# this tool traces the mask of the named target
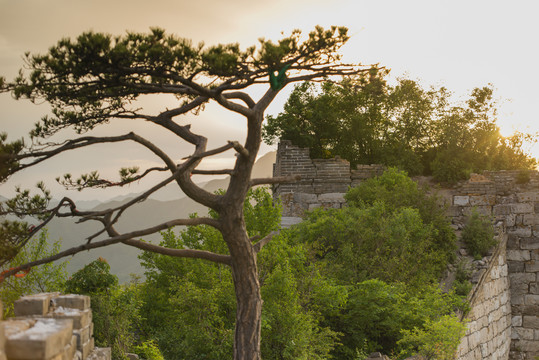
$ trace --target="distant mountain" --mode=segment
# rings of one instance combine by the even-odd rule
[[[184,218],[192,213],[207,214],[206,208],[187,197],[175,198],[180,191],[177,185],[163,190],[160,199],[166,198],[166,193],[170,194],[169,200],[165,201],[151,198],[132,207],[123,214],[116,226],[120,232],[143,228],[177,218]],[[129,274],[143,275],[143,270],[137,257],[141,252],[135,248],[121,244],[118,244],[78,254],[69,259],[69,264],[67,269],[71,274],[99,257],[106,259],[111,267],[111,272],[117,275],[122,283],[129,280]],[[61,218],[52,220],[48,227],[50,240],[61,240],[63,250],[83,243],[87,237],[99,230],[99,224],[90,221],[77,225],[72,219]],[[273,166],[275,159],[275,151],[261,157],[255,164],[251,178],[263,178],[272,176]],[[136,196],[136,193],[129,196],[118,197],[104,203],[99,203],[91,209],[100,210],[117,206]],[[213,192],[228,185],[228,178],[210,180],[202,186],[205,190]],[[144,239],[158,244],[161,238],[158,234],[145,237]],[[91,204],[87,201],[85,205]]]

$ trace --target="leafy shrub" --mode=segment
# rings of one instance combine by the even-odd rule
[[[494,237],[494,231],[491,219],[478,213],[477,209],[473,209],[471,215],[470,215],[462,232],[461,238],[474,258],[478,259],[488,254],[489,249],[495,245],[496,245],[496,240]]]
[[[365,208],[374,205],[375,202],[381,202],[387,204],[386,208],[388,212],[392,212],[399,211],[403,208],[412,208],[417,210],[424,226],[432,226],[433,230],[431,234],[433,242],[432,245],[432,251],[437,252],[446,263],[454,260],[456,248],[456,237],[448,219],[445,214],[445,209],[439,205],[436,196],[429,195],[427,189],[419,187],[406,173],[395,168],[388,168],[381,176],[369,179],[362,183],[357,187],[349,189],[345,196],[348,204],[353,207]]]
[[[461,260],[457,265],[456,272],[456,276],[455,280],[453,284],[453,288],[456,294],[463,296],[467,296],[471,290],[473,286],[471,282],[470,283],[471,270],[469,267],[469,262],[465,260]]]
[[[420,355],[427,359],[448,360],[453,360],[457,349],[461,339],[464,335],[467,326],[459,320],[456,315],[445,315],[436,320],[426,319],[422,328],[415,328],[412,330],[402,329],[403,338],[397,342],[402,349],[400,355],[402,358],[414,355]]]
[[[142,359],[147,360],[164,360],[164,358],[156,344],[153,340],[143,342],[141,345],[136,346],[135,349],[136,352]]]
[[[369,353],[377,350],[386,353],[399,351],[399,341],[403,336],[402,329],[412,332],[414,328],[425,328],[429,322],[435,324],[442,316],[452,314],[455,309],[462,309],[464,304],[462,298],[452,293],[446,294],[442,292],[436,284],[427,285],[420,289],[413,289],[402,283],[389,284],[376,279],[372,279],[350,286],[347,304],[339,316],[333,319],[334,327],[344,334],[341,340],[342,345],[337,347],[333,357],[337,359],[351,359],[359,353]],[[427,339],[418,339],[414,346],[426,346]]]

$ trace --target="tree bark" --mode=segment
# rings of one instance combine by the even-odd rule
[[[262,303],[257,265],[257,256],[245,230],[245,226],[240,226],[232,230],[224,236],[229,237],[235,245],[230,247],[232,263],[231,265],[237,303],[236,308],[236,320],[234,350],[234,360],[261,360],[260,350],[261,318]]]

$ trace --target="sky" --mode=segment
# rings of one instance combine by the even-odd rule
[[[336,25],[348,27],[351,38],[342,50],[344,61],[365,64],[379,64],[391,69],[391,78],[406,77],[418,80],[425,86],[444,86],[454,92],[455,99],[465,99],[473,88],[493,84],[501,104],[499,122],[503,134],[508,135],[514,131],[539,132],[539,123],[535,104],[539,96],[539,52],[537,48],[539,1],[428,0],[341,0],[327,1],[313,0],[263,1],[241,0],[214,1],[154,0],[0,0],[0,75],[12,80],[23,65],[22,57],[25,52],[42,53],[63,37],[74,37],[87,30],[121,35],[127,31],[145,32],[151,27],[160,27],[171,33],[207,44],[238,42],[244,48],[256,44],[260,37],[276,40],[294,29],[300,29],[307,33],[317,25],[327,26]],[[0,187],[0,195],[10,196],[15,185],[31,186],[41,179],[46,180],[55,195],[63,191],[52,179],[67,172],[75,175],[97,169],[106,176],[114,176],[120,167],[138,165],[142,168],[158,164],[151,154],[139,147],[108,145],[63,155],[35,168],[18,173]],[[242,118],[220,111],[217,106],[209,106],[201,115],[183,120],[209,138],[209,147],[222,145],[228,140],[244,140],[245,124]],[[0,94],[0,130],[8,133],[11,140],[25,136],[39,118],[48,112],[47,104],[35,105],[23,100],[14,101],[9,94]],[[179,144],[170,135],[150,128],[142,123],[121,122],[96,130],[95,135],[118,134],[134,131],[160,143],[177,157],[188,155],[190,148]],[[115,195],[137,192],[151,185],[148,181],[140,184],[106,193],[100,190],[68,194],[75,199],[105,199]],[[234,158],[231,151],[222,156],[205,162],[204,167],[226,167],[231,165]],[[267,111],[275,115],[281,110],[291,89],[284,89]],[[145,108],[156,111],[172,103],[170,98],[145,102]],[[264,144],[261,155],[276,148]],[[539,147],[531,149],[534,156],[539,156]]]

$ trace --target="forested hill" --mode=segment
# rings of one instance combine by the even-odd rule
[[[170,187],[163,189],[156,198],[161,199],[168,197],[173,200],[164,201],[151,198],[135,207],[130,208],[120,219],[118,226],[119,231],[132,230],[145,227],[173,219],[186,217],[190,214],[196,212],[203,215],[207,212],[206,208],[181,194],[181,199],[177,194],[179,188]],[[119,277],[120,282],[128,281],[131,273],[141,275],[143,271],[137,257],[141,253],[138,249],[119,244],[78,254],[68,259],[69,263],[67,269],[69,273],[73,273],[92,261],[100,257],[106,259],[111,267],[111,272]],[[66,249],[85,242],[85,238],[93,233],[99,228],[99,224],[90,222],[75,224],[73,220],[65,218],[60,218],[52,221],[48,227],[50,241],[60,240],[62,249]],[[256,163],[252,173],[252,178],[271,177],[273,164],[275,160],[275,152],[270,152],[259,159]],[[209,191],[214,191],[227,186],[228,178],[210,180],[202,187]],[[92,209],[104,209],[113,207],[132,198],[128,197],[117,201],[108,201],[97,206]],[[157,243],[162,239],[158,233],[144,239]]]

